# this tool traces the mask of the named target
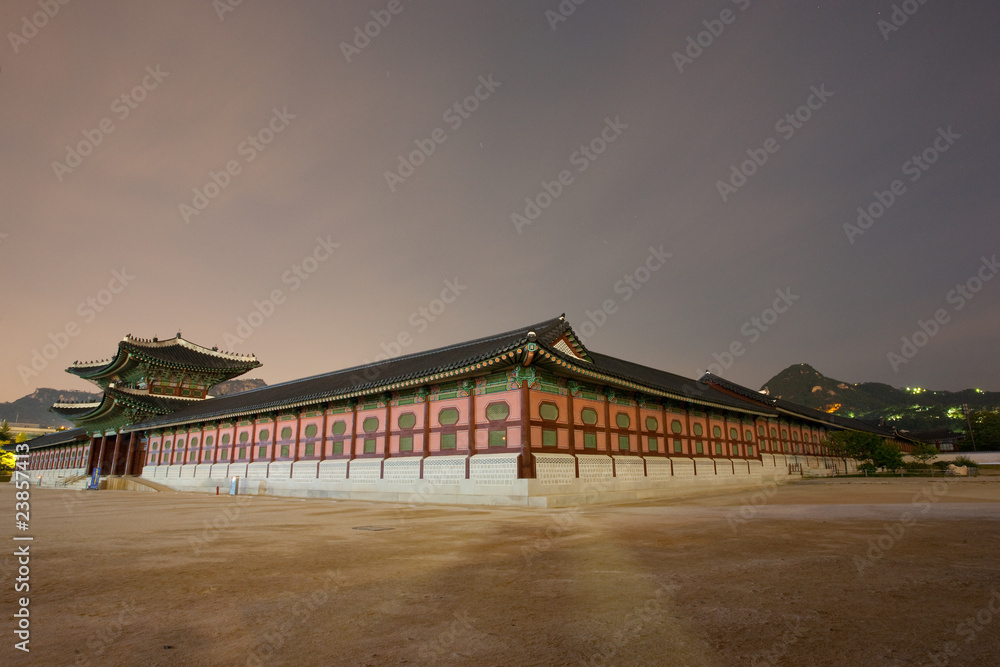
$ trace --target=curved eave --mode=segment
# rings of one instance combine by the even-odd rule
[[[226,368],[211,368],[165,360],[156,357],[139,350],[133,350],[128,353],[131,361],[176,371],[182,371],[221,376],[231,379],[258,367],[262,365],[259,361],[245,362]]]
[[[76,426],[81,427],[85,425],[107,417],[115,407],[114,399],[105,394],[100,402],[93,404],[65,404],[56,403],[48,410],[73,422]]]

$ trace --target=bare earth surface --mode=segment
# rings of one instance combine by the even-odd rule
[[[582,665],[1000,665],[1000,477],[956,480],[815,481],[681,500],[550,510],[406,506],[373,503],[113,491],[87,492],[31,489],[30,654],[13,649],[16,564],[10,547],[0,559],[5,581],[0,599],[6,623],[0,665]],[[0,484],[9,544],[14,531],[14,487]]]

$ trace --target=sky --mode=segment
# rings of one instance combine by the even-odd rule
[[[13,400],[38,388],[93,389],[64,370],[75,361],[109,358],[124,335],[174,337],[258,357],[264,365],[252,374],[272,384],[502,332],[564,314],[589,348],[692,378],[707,370],[755,388],[792,363],[807,363],[837,380],[942,389],[1000,390],[999,187],[1000,123],[1000,6],[993,2],[827,2],[546,0],[493,2],[244,0],[106,1],[7,0],[0,7],[0,146],[0,374],[0,402]]]

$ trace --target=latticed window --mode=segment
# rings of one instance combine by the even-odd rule
[[[647,447],[648,451],[653,452],[658,452],[658,438],[654,436],[649,436],[647,439]]]
[[[550,421],[558,420],[559,412],[558,408],[554,403],[546,402],[539,405],[539,415],[543,420]]]
[[[377,417],[368,417],[364,419],[362,424],[362,428],[365,433],[371,433],[377,431],[379,425],[379,421]]]
[[[459,411],[455,408],[445,408],[440,411],[438,417],[439,423],[442,425],[453,425],[457,423],[459,418]]]
[[[307,443],[305,446],[305,456],[313,456],[315,452],[315,447],[314,443]]]
[[[678,420],[673,420],[671,423],[671,431],[674,433],[681,433],[683,429],[681,422]]]
[[[248,441],[249,437],[248,433],[245,431],[239,434],[239,442],[241,443],[245,443]]]
[[[335,441],[332,446],[332,450],[334,454],[343,454],[343,441]]]
[[[658,429],[658,422],[656,418],[652,417],[647,417],[645,421],[646,427],[647,430],[654,431]]]
[[[363,453],[374,453],[376,450],[376,439],[372,438],[368,438],[364,440],[363,447]]]
[[[199,439],[196,437],[190,439],[190,446],[193,448],[198,447]]]
[[[734,440],[738,440],[739,436],[738,429],[734,428],[730,428],[730,439]]]
[[[457,445],[457,435],[454,433],[441,433],[441,449],[455,449]]]
[[[701,454],[705,453],[704,452],[704,446],[702,441],[696,441],[696,453]]]
[[[683,449],[682,445],[682,441],[679,439],[674,439],[673,444],[673,451],[676,453],[682,453]]]
[[[346,431],[346,421],[341,420],[334,423],[332,427],[332,433],[335,435],[343,435]]]
[[[586,432],[588,433],[584,433],[584,448],[597,448],[597,438],[596,433]]]
[[[416,423],[416,416],[412,413],[405,413],[400,415],[398,419],[398,426],[402,429],[410,429],[414,427]]]
[[[495,402],[486,406],[486,416],[489,421],[497,421],[506,420],[508,417],[510,412],[509,405],[504,402]]]
[[[733,445],[732,448],[732,455],[735,456],[739,456],[739,449],[738,445]]]
[[[703,427],[700,423],[697,423],[693,425],[693,433],[697,436],[701,436],[704,432]]]
[[[282,445],[281,448],[280,452],[281,457],[286,458],[284,457],[289,457],[289,446],[287,445]]]
[[[305,429],[304,433],[306,437],[316,437],[318,430],[317,424],[308,424]]]
[[[413,451],[413,436],[400,436],[399,447],[400,451]]]
[[[745,432],[745,440],[749,442],[749,441],[753,441],[753,434],[751,430],[747,429]]]
[[[164,443],[164,449],[166,450],[171,449],[172,444],[172,440],[166,440]]]
[[[598,415],[596,411],[592,408],[584,408],[581,412],[581,418],[584,424],[591,425],[597,424],[598,419]]]
[[[754,455],[754,448],[752,445],[748,445],[747,448],[747,456],[749,457],[753,457]]]
[[[619,428],[628,428],[630,425],[630,418],[628,414],[624,413],[618,413],[616,416],[616,423]]]
[[[721,455],[723,453],[722,444],[720,443],[715,443],[715,452],[717,455]]]
[[[506,429],[489,429],[489,447],[506,447]]]
[[[763,426],[762,425],[758,425],[757,430],[758,434],[761,438],[765,436],[765,430]]]
[[[542,446],[547,447],[557,447],[558,442],[557,431],[553,429],[543,429],[542,434]]]
[[[221,449],[220,452],[220,461],[223,460],[228,460],[228,449]]]
[[[270,434],[268,429],[264,429],[259,432],[259,441],[264,442],[268,441]]]
[[[231,439],[230,434],[226,433],[228,434],[223,434],[221,438],[221,443],[222,445],[226,445],[230,443]]]
[[[266,454],[267,450],[266,446],[260,446],[258,449],[258,458],[262,458],[266,457]]]
[[[280,439],[285,440],[292,438],[292,429],[289,427],[285,427],[281,430]]]
[[[627,451],[629,448],[629,436],[625,435],[619,435],[618,440],[618,446],[619,450],[623,451]]]

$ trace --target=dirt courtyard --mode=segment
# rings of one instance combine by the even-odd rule
[[[362,502],[112,491],[31,490],[30,531],[14,530],[14,486],[0,484],[8,536],[30,534],[30,593],[14,593],[18,564],[10,546],[0,560],[5,582],[0,600],[6,624],[3,665],[868,665],[1000,665],[1000,477],[956,480],[821,480],[678,500],[552,510],[400,505]],[[30,654],[14,649],[17,599],[30,595]]]

